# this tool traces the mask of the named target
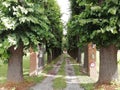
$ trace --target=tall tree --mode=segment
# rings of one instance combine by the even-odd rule
[[[48,33],[49,27],[48,28],[49,21],[46,16],[44,12],[44,0],[43,1],[39,0],[4,0],[0,0],[0,39],[1,37],[0,44],[1,42],[0,48],[1,50],[0,54],[2,59],[8,59],[8,71],[7,80],[11,82],[19,82],[23,81],[22,61],[23,54],[23,50],[28,48],[31,46],[37,46],[38,43],[41,42],[42,39],[47,38],[48,38],[50,34]]]
[[[71,9],[72,15],[68,23],[68,26],[67,37],[69,49],[68,50],[70,55],[75,59],[77,59],[77,62],[81,62],[81,53],[82,49],[80,48],[79,47],[78,43],[80,38],[79,31],[80,28],[79,27],[75,27],[75,25],[71,25],[71,22],[75,20],[74,19],[73,17],[76,15],[79,15],[79,12],[80,14],[83,8],[78,6],[80,5],[74,0],[70,0],[71,5]],[[74,27],[74,31],[73,29]]]
[[[63,32],[63,28],[62,23],[60,18],[61,18],[60,8],[59,7],[56,1],[57,0],[47,0],[49,1],[45,2],[45,6],[44,6],[46,11],[45,12],[45,13],[47,16],[50,22],[49,26],[50,28],[49,27],[49,32],[53,33],[52,34],[52,38],[48,38],[50,39],[46,40],[46,43],[48,55],[49,58],[48,59],[49,61],[47,62],[52,61],[49,59],[53,59],[57,57],[57,56],[61,54],[62,40]],[[51,55],[53,56],[50,56]]]
[[[84,8],[82,12],[78,15],[74,15],[73,17],[73,21],[71,21],[71,27],[75,26],[73,27],[74,30],[79,27],[80,28],[79,31],[80,32],[79,34],[81,39],[80,40],[79,45],[83,45],[91,41],[97,45],[97,46],[100,50],[100,67],[99,78],[98,83],[111,83],[109,82],[114,81],[119,78],[118,77],[117,59],[117,48],[119,47],[120,37],[120,31],[119,33],[120,25],[120,11],[119,13],[120,5],[120,1],[118,0],[81,0],[77,0],[76,2],[80,5],[78,6]]]

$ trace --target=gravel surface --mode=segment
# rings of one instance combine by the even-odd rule
[[[84,89],[80,87],[80,84],[77,77],[76,77],[73,66],[72,65],[72,64],[68,58],[66,60],[66,64],[65,68],[66,74],[67,75],[66,78],[67,88],[66,86],[65,90],[84,90]]]
[[[58,72],[61,65],[63,61],[63,57],[61,55],[60,59],[54,67],[51,72],[48,76],[48,77],[44,79],[41,83],[39,83],[34,86],[29,89],[31,90],[53,90],[53,86],[52,88],[53,82],[52,81],[54,80],[57,73]]]
[[[65,78],[66,78],[67,87],[64,89],[60,89],[63,90],[84,90],[84,89],[80,87],[80,81],[79,83],[78,79],[75,74],[74,69],[69,59],[67,57],[66,62],[65,68],[66,74]],[[51,74],[40,83],[39,83],[29,89],[32,90],[54,90],[52,86],[53,84],[53,82],[52,82],[55,78],[56,75],[57,77],[57,72],[58,72],[61,65],[64,59],[62,54],[60,58],[60,59],[56,64],[54,67],[51,72],[53,72]],[[59,90],[58,88],[57,90]]]

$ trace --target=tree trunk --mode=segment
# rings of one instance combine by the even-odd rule
[[[73,57],[75,59],[79,58],[78,57],[78,48],[75,48],[73,49],[68,52],[72,58]]]
[[[104,0],[98,0],[99,5],[101,5],[103,1]]]
[[[78,55],[77,62],[80,63],[81,63],[81,51],[79,47],[78,50]]]
[[[100,50],[100,65],[99,78],[98,83],[101,84],[107,83],[108,84],[112,82],[110,81],[114,81],[118,79],[118,74],[117,59],[117,47],[116,49],[115,45],[111,45],[107,47],[101,47]]]
[[[88,67],[88,46],[87,44],[84,48],[84,66],[83,64],[84,72],[87,73],[88,73],[89,70],[88,69],[89,65]]]
[[[10,54],[10,58],[8,60],[8,67],[7,80],[8,82],[12,82],[16,83],[24,81],[23,80],[23,71],[22,67],[23,53],[23,43],[21,43],[15,50],[15,46],[11,46],[9,49]]]
[[[50,51],[48,51],[47,56],[47,63],[50,63],[52,60],[52,52]]]
[[[44,66],[44,57],[45,49],[42,44],[39,44],[38,47],[38,68],[43,68]]]
[[[52,51],[52,58],[53,60],[61,54],[61,49],[57,48],[53,48]]]

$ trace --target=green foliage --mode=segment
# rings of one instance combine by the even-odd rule
[[[67,36],[71,37],[75,36],[74,37],[79,35],[79,40],[77,44],[79,45],[77,46],[82,46],[87,43],[92,41],[94,43],[98,45],[96,46],[106,46],[112,44],[119,45],[120,37],[119,38],[120,34],[119,32],[120,28],[119,22],[120,20],[120,10],[119,12],[120,6],[120,2],[117,0],[107,0],[100,2],[93,0],[77,0],[76,3],[78,4],[75,4],[72,6],[79,5],[79,8],[82,8],[81,13],[77,14],[76,13],[72,16],[70,21],[68,25],[68,32],[72,32],[75,34],[70,35],[70,34]],[[71,43],[73,41],[72,39]]]
[[[24,76],[29,75],[30,65],[30,54],[26,55],[24,55],[23,58],[23,74]]]
[[[86,90],[94,90],[94,83],[89,83],[85,84],[81,84],[82,87]]]
[[[5,83],[6,82],[6,78],[7,74],[6,75],[7,71],[7,64],[4,64],[0,65],[0,83]]]
[[[44,12],[44,1],[37,1],[25,0],[22,2],[20,2],[16,0],[4,0],[6,1],[1,0],[0,3],[0,36],[1,40],[0,41],[1,45],[0,46],[1,50],[0,54],[2,58],[2,59],[7,58],[8,58],[8,54],[7,50],[10,49],[8,48],[14,45],[17,47],[17,46],[21,40],[24,44],[24,47],[30,47],[31,44],[32,46],[36,45],[40,42],[45,38],[48,38],[48,36],[51,33],[48,33],[49,27],[49,21],[47,17]],[[48,35],[46,35],[47,33]]]
[[[31,76],[33,77],[27,76],[29,77],[25,77],[25,80],[29,82],[39,83],[43,81],[42,80],[46,77],[42,76]]]
[[[62,77],[57,77],[59,78],[55,78],[53,81],[53,87],[55,90],[59,89],[57,90],[61,89],[60,90],[65,88],[66,86],[66,80]]]
[[[63,51],[64,49],[68,49],[68,45],[66,36],[63,36],[62,41],[62,47]]]
[[[68,23],[68,31],[67,31],[67,42],[68,42],[68,47],[69,47],[69,49],[72,49],[74,48],[77,47],[77,43],[79,40],[78,40],[78,37],[79,35],[76,34],[79,34],[79,28],[78,27],[74,28],[75,27],[75,25],[73,25],[75,22],[71,22],[74,21],[74,18],[72,17],[70,19]],[[70,0],[70,3],[71,3],[71,11],[72,11],[72,16],[77,15],[81,12],[84,7],[81,8],[81,7],[79,7],[79,5],[76,0]],[[73,28],[74,28],[74,29]]]
[[[63,35],[62,34],[63,29],[62,31],[62,25],[61,21],[60,17],[61,19],[60,9],[56,1],[54,0],[49,0],[43,4],[46,4],[44,5],[45,9],[45,13],[47,17],[50,22],[49,26],[50,28],[49,27],[49,32],[53,34],[50,35],[52,36],[48,38],[47,43],[47,48],[55,48],[53,47],[61,48],[62,38]]]
[[[3,59],[5,59],[9,57],[8,51],[6,50],[10,49],[8,48],[14,45],[17,47],[20,41],[22,41],[24,45],[25,49],[31,47],[29,46],[35,47],[39,44],[37,43],[47,43],[47,46],[50,47],[61,47],[62,37],[62,24],[60,20],[61,14],[60,15],[60,10],[55,0],[33,0],[35,1],[29,0],[23,0],[22,2],[15,0],[1,0],[0,3],[0,39],[1,37],[0,44],[0,57]]]

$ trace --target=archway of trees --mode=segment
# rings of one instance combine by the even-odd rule
[[[118,79],[117,56],[117,50],[119,49],[120,35],[119,31],[120,29],[120,1],[118,0],[70,0],[71,4],[72,15],[69,21],[68,26],[68,31],[66,37],[67,42],[62,45],[63,31],[63,25],[60,19],[61,16],[60,9],[55,0],[1,0],[0,3],[0,18],[1,16],[0,23],[0,56],[2,60],[4,60],[8,59],[8,69],[7,80],[11,82],[21,82],[24,80],[23,78],[22,61],[23,56],[30,47],[35,51],[36,50],[38,45],[44,45],[46,48],[45,52],[46,50],[48,57],[48,63],[49,63],[55,58],[59,55],[61,54],[63,48],[67,48],[69,53],[72,57],[76,59],[77,57],[77,62],[81,62],[80,60],[81,56],[81,52],[86,51],[87,51],[87,46],[90,42],[95,43],[100,52],[100,67],[99,78],[98,83],[110,83],[111,81],[115,81]],[[86,58],[86,60],[85,64],[88,63]],[[87,53],[84,54],[87,55]],[[41,61],[43,61],[42,58]]]

